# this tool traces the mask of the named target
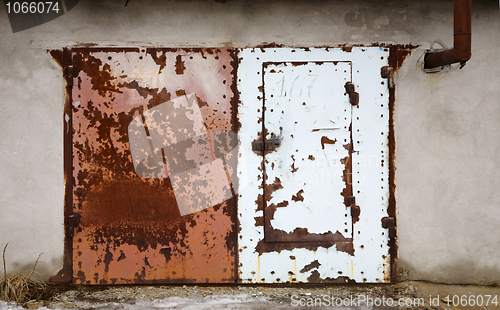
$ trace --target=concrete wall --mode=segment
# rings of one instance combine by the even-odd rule
[[[0,9],[0,173],[0,247],[10,241],[6,256],[8,272],[15,272],[31,266],[40,253],[44,253],[37,269],[45,279],[56,273],[62,265],[64,229],[63,224],[63,112],[64,88],[61,70],[46,51],[70,46],[78,42],[96,42],[102,46],[249,46],[272,42],[293,46],[313,46],[346,44],[369,44],[376,42],[420,45],[406,60],[396,75],[396,107],[395,111],[397,208],[398,212],[399,264],[409,278],[454,283],[481,283],[500,282],[500,226],[497,222],[500,217],[500,169],[500,74],[500,56],[497,49],[500,42],[500,19],[497,1],[473,1],[473,57],[462,70],[454,65],[448,72],[437,74],[424,74],[418,66],[419,59],[435,40],[451,48],[453,18],[452,1],[252,1],[229,0],[225,3],[210,1],[130,1],[126,8],[123,1],[83,1],[67,14],[43,25],[13,34],[4,8]]]

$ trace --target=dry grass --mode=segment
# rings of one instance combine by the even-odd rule
[[[8,243],[4,246],[3,257],[4,274],[0,281],[0,300],[9,301],[14,301],[21,304],[34,299],[40,299],[44,294],[47,286],[44,282],[33,277],[35,270],[41,255],[37,259],[33,268],[28,274],[24,275],[17,274],[7,275],[5,253]]]

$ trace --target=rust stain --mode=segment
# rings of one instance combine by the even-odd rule
[[[116,82],[116,78],[111,73],[111,67],[108,63],[103,64],[102,60],[93,56],[88,52],[81,52],[74,55],[72,60],[75,70],[82,71],[91,78],[92,89],[97,91],[101,97],[105,98],[108,93],[116,93],[120,92]]]
[[[291,157],[293,161],[292,165],[291,166],[292,169],[291,172],[294,173],[299,170],[299,168],[295,168],[295,160],[294,155],[291,155]]]
[[[267,210],[270,210],[268,211],[266,211],[266,216],[270,217],[269,218],[269,220],[272,220],[274,218],[273,216],[277,208],[283,208],[288,206],[290,202],[286,201],[282,201],[282,202],[276,204],[272,204],[267,207]]]
[[[186,69],[184,61],[182,61],[182,56],[180,55],[178,55],[176,56],[175,71],[177,75],[182,75]]]
[[[64,122],[64,180],[65,184],[64,205],[64,223],[65,227],[63,267],[58,273],[49,279],[50,282],[61,283],[68,283],[72,281],[73,269],[73,238],[74,232],[68,228],[70,218],[73,214],[73,184],[72,147],[72,136],[73,132],[72,121],[72,83],[66,79],[64,111],[64,115],[68,117],[68,121]],[[49,53],[53,58],[61,67],[63,75],[69,66],[72,64],[71,59],[72,55],[69,49],[53,50]],[[85,276],[82,272],[75,275],[85,281]]]
[[[304,197],[302,195],[304,192],[304,190],[299,190],[301,191],[298,191],[296,195],[293,195],[291,199],[294,201],[298,202],[299,201],[304,201]]]
[[[138,81],[133,81],[128,83],[120,83],[119,86],[125,88],[132,89],[136,90],[139,95],[145,99],[149,96],[151,97],[148,102],[147,108],[149,109],[154,107],[158,105],[171,100],[171,94],[167,91],[165,87],[160,90],[157,88],[153,88],[143,87],[139,86]]]
[[[389,57],[388,61],[391,67],[393,67],[396,72],[402,65],[406,57],[410,54],[412,50],[418,47],[418,45],[413,45],[409,44],[405,45],[401,44],[393,44],[395,45],[390,45],[389,50]]]
[[[206,231],[210,227],[215,228],[221,225],[226,226],[231,224],[225,213],[230,205],[226,204],[216,210],[204,210],[189,216],[187,220],[180,219],[171,225],[153,224],[146,226],[142,224],[117,224],[91,229],[86,229],[90,234],[88,241],[81,241],[80,246],[88,244],[95,253],[106,250],[104,273],[109,277],[126,278],[127,273],[113,266],[113,253],[121,253],[117,261],[124,266],[136,266],[138,253],[144,253],[144,257],[151,257],[147,261],[151,270],[146,274],[138,273],[137,283],[155,283],[154,275],[161,276],[159,282],[164,282],[168,280],[175,283],[174,279],[178,278],[177,282],[198,282],[207,277],[224,282],[235,280],[231,275],[235,271],[232,262],[232,258],[227,251],[234,248],[233,238],[228,238],[232,233],[227,234],[222,231]],[[184,268],[180,269],[175,266],[183,266],[182,261],[192,261],[192,265],[189,269]],[[170,272],[169,277],[169,271],[181,271],[181,278]],[[124,279],[120,279],[119,283],[123,283]],[[106,249],[110,244],[112,248]],[[225,267],[227,272],[222,271]]]
[[[353,255],[354,251],[352,244],[352,238],[346,238],[339,232],[332,233],[331,231],[321,234],[309,233],[307,228],[296,228],[293,232],[289,233],[273,228],[270,222],[274,219],[274,214],[278,208],[283,208],[288,206],[288,201],[283,201],[277,204],[271,204],[264,208],[264,240],[260,240],[255,250],[261,254],[265,252],[279,251],[287,249],[292,249],[296,247],[316,250],[318,246],[326,247],[330,247],[337,244],[337,250]],[[265,184],[267,189],[266,196],[264,203],[271,200],[273,192],[283,188],[279,179],[275,177],[275,181],[270,185]],[[295,198],[298,200],[303,198],[300,190]],[[346,242],[349,245],[341,245]],[[308,241],[306,244],[304,241]]]
[[[152,181],[139,177],[133,178],[125,178],[115,179],[111,181],[99,180],[93,180],[92,183],[98,182],[100,186],[92,186],[82,199],[83,200],[82,207],[84,208],[82,222],[83,225],[107,225],[124,222],[145,225],[175,222],[181,217],[177,205],[173,189],[169,179],[153,179]],[[122,193],[119,195],[110,195],[110,193]],[[81,179],[86,177],[81,174],[80,174]],[[143,211],[148,209],[148,213]]]
[[[344,52],[351,52],[353,47],[354,46],[347,46],[345,45],[341,47]]]
[[[336,246],[337,251],[339,251],[347,253],[353,256],[354,256],[354,254],[355,250],[352,242],[343,242],[341,243],[337,243]]]
[[[159,50],[157,49],[151,48],[147,48],[146,51],[147,54],[149,54],[156,64],[159,65],[159,74],[165,68],[166,64],[167,57],[166,56],[166,50],[157,51]],[[158,56],[158,52],[162,53],[160,54],[162,55]]]
[[[177,96],[182,96],[186,95],[186,91],[183,89],[178,89],[180,90],[176,90],[175,92]]]
[[[294,61],[292,62],[264,62],[263,65],[264,70],[265,70],[270,66],[286,66],[284,67],[291,65],[294,67],[296,67],[306,65],[310,63],[308,62],[300,62]],[[272,69],[268,72],[272,73],[276,73],[277,72],[273,69]],[[320,65],[324,63],[322,62],[315,62],[315,63]],[[278,72],[282,72],[280,69]]]
[[[74,278],[80,283],[85,284],[91,284],[89,283],[91,282],[86,280],[86,276],[84,272],[80,270],[81,271],[78,271]]]
[[[165,259],[165,263],[168,263],[170,260],[172,256],[172,248],[168,247],[163,247],[165,248],[161,248],[159,252],[163,255]]]
[[[343,284],[347,284],[356,283],[356,281],[346,276],[340,276],[336,278],[332,278],[328,277],[324,279],[320,278],[320,273],[316,270],[315,269],[307,279],[308,282],[313,283]]]
[[[268,242],[280,244],[281,242],[292,243],[311,242],[312,245],[315,242],[324,243],[325,246],[331,242],[334,243],[326,247],[329,247],[337,243],[345,243],[349,246],[337,246],[337,250],[353,255],[354,251],[352,244],[352,238],[345,238],[338,230],[334,233],[330,231],[321,234],[315,233],[310,233],[307,228],[297,227],[290,233],[277,229],[265,229],[265,243]],[[314,250],[318,249],[315,247],[309,247],[305,246],[305,248]],[[265,222],[265,228],[267,226]]]
[[[256,46],[256,48],[260,48],[260,49],[265,51],[266,48],[277,48],[284,47],[285,45],[273,42],[272,43],[264,42],[261,44]]]
[[[273,183],[269,184],[265,184],[265,189],[264,187],[265,193],[265,201],[270,201],[274,192],[274,191],[278,190],[283,189],[283,187],[281,183],[281,180],[277,177],[275,177],[275,179]]]
[[[230,64],[230,68],[232,68],[231,73],[230,71],[231,81],[230,85],[231,93],[232,97],[230,98],[231,106],[232,132],[233,131],[237,133],[241,127],[241,123],[238,118],[239,92],[237,88],[238,74],[237,76],[239,62],[237,50],[233,49],[228,49],[229,54],[231,58]],[[236,224],[236,218],[235,221]]]
[[[314,260],[314,261],[307,265],[303,267],[300,271],[302,273],[304,273],[311,270],[315,268],[317,268],[321,265],[318,260]]]
[[[209,107],[209,104],[205,101],[203,101],[200,97],[196,96],[198,105],[200,108],[207,107]]]
[[[120,260],[126,259],[126,256],[123,251],[120,251],[120,255],[117,260],[118,261],[122,261]]]
[[[267,252],[279,252],[282,250],[290,250],[296,248],[306,248],[310,250],[316,250],[319,246],[327,248],[335,245],[338,251],[343,251],[351,255],[354,255],[354,248],[352,244],[352,238],[347,238],[337,231],[334,233],[330,231],[322,234],[311,233],[305,228],[297,228],[290,233],[274,228],[271,223],[277,208],[287,207],[288,201],[283,201],[277,204],[266,205],[272,198],[273,192],[283,188],[280,179],[276,177],[273,183],[269,184],[264,182],[264,195],[259,197],[257,203],[259,209],[264,208],[264,239],[259,241],[256,247],[256,252],[261,254]],[[256,139],[257,141],[267,134],[266,128],[263,128],[263,131],[259,133],[259,138]],[[299,190],[296,199],[303,199]],[[326,138],[325,142],[333,143],[337,142]],[[265,176],[265,164],[262,168]],[[292,170],[295,170],[294,165],[292,165]],[[265,156],[263,163],[266,163]],[[291,159],[294,160],[293,154]]]
[[[343,175],[342,179],[345,184],[345,186],[341,194],[344,198],[344,202],[347,209],[351,206],[349,203],[349,199],[345,199],[352,196],[353,196],[352,181],[352,144],[347,144],[343,146],[350,152],[348,156],[340,160],[345,167],[343,171]],[[357,216],[353,216],[352,221],[354,225],[359,219]]]
[[[308,158],[310,160],[315,160],[315,157],[313,155],[309,155]]]
[[[108,284],[213,282],[217,283],[234,282],[237,277],[235,252],[236,246],[236,197],[232,198],[216,206],[181,217],[169,178],[155,179],[142,178],[135,173],[131,155],[127,128],[134,117],[153,107],[170,100],[174,92],[178,97],[190,92],[196,94],[206,129],[228,131],[236,127],[235,110],[238,95],[233,93],[235,81],[230,69],[236,55],[230,50],[212,49],[203,54],[190,50],[185,58],[184,75],[178,75],[170,65],[179,54],[181,50],[149,49],[144,60],[139,57],[129,57],[147,65],[154,71],[185,81],[182,89],[174,88],[169,85],[150,87],[130,75],[131,70],[122,72],[115,67],[123,50],[117,49],[97,49],[92,51],[80,50],[73,53],[73,64],[77,70],[78,86],[69,91],[70,95],[81,102],[78,106],[69,105],[73,129],[70,133],[71,140],[64,148],[70,152],[66,160],[72,168],[69,179],[73,178],[71,209],[80,214],[82,219],[70,246],[80,254],[78,264],[74,264],[72,281],[76,284]],[[221,70],[211,78],[218,83],[209,93],[205,91],[206,78],[192,74],[188,61],[198,64],[197,69],[204,73],[203,67],[218,62],[211,70]],[[54,51],[54,57],[59,58],[59,53]]]
[[[50,50],[49,53],[53,59],[57,62],[57,64],[63,68],[67,65],[64,61],[64,50]]]
[[[109,250],[109,246],[106,250],[106,253],[104,257],[104,262],[105,266],[104,271],[105,272],[107,273],[109,270],[109,265],[113,259],[113,255]],[[96,281],[97,283],[97,278]]]
[[[397,252],[398,247],[397,240],[397,218],[395,192],[396,188],[395,181],[395,167],[394,163],[395,157],[395,149],[394,120],[395,98],[395,92],[396,86],[389,88],[389,133],[388,137],[389,153],[388,167],[389,171],[389,199],[387,212],[389,217],[393,217],[395,220],[395,226],[388,242],[389,247],[390,277],[391,282],[393,283],[397,281]],[[407,45],[394,45],[390,47],[389,62],[389,66],[393,67],[395,71],[400,68],[405,58],[411,51],[411,50],[419,46]]]
[[[255,221],[255,225],[256,227],[263,226],[264,226],[264,217],[262,216],[258,216],[260,217],[254,217]]]
[[[335,144],[337,141],[337,139],[332,140],[325,136],[322,136],[321,139],[321,145],[323,150],[325,145],[326,144]]]
[[[286,250],[290,251],[290,250],[302,248],[314,251],[318,250],[318,248],[329,248],[336,246],[337,251],[342,251],[350,255],[354,255],[354,250],[352,247],[352,239],[343,237],[339,232],[333,233],[329,232],[322,235],[315,236],[325,239],[336,239],[336,241],[309,241],[305,242],[301,241],[269,242],[261,239],[256,246],[255,251],[260,254],[274,252],[280,252]],[[296,233],[302,234],[305,236],[311,234],[299,228],[298,231],[289,234],[282,231],[277,231],[280,240],[287,240],[288,235]],[[342,246],[343,242],[347,244],[346,246]]]
[[[263,211],[264,209],[264,195],[260,194],[259,194],[255,202],[257,206],[257,211]]]

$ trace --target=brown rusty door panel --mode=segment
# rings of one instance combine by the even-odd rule
[[[236,210],[234,193],[236,128],[235,63],[235,52],[228,49],[73,49],[72,54],[73,77],[72,100],[72,127],[73,185],[73,214],[80,219],[73,236],[73,284],[176,283],[227,283],[236,281],[235,253],[236,239]]]

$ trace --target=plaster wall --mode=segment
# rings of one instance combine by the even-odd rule
[[[500,210],[500,156],[500,72],[498,46],[500,42],[500,19],[497,1],[473,1],[472,58],[462,70],[453,65],[449,71],[438,74],[424,74],[418,65],[419,58],[436,41],[447,47],[453,46],[453,1],[257,1],[230,0],[224,3],[211,1],[132,1],[125,7],[125,1],[108,1],[82,1],[70,12],[48,23],[17,33],[12,33],[4,6],[0,10],[0,186],[0,247],[10,241],[6,255],[8,272],[18,272],[30,267],[43,252],[37,269],[44,279],[55,274],[62,267],[64,230],[63,223],[64,180],[63,175],[63,121],[64,86],[61,69],[46,51],[84,43],[95,43],[99,46],[153,46],[157,47],[218,46],[244,47],[273,42],[300,47],[346,44],[396,43],[418,45],[396,73],[395,133],[396,137],[396,195],[398,219],[399,266],[408,279],[453,283],[481,283],[500,282]]]

